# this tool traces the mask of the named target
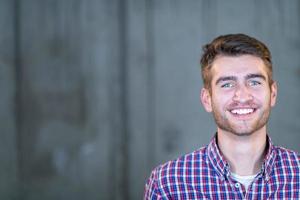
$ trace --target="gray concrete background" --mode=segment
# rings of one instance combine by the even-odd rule
[[[242,32],[262,40],[270,47],[273,57],[275,78],[279,84],[279,98],[269,123],[269,133],[275,143],[300,152],[299,140],[300,136],[300,89],[300,2],[296,0],[285,2],[278,0],[251,1],[227,0],[191,0],[187,1],[171,0],[31,0],[0,0],[0,67],[1,71],[0,126],[0,199],[34,200],[85,199],[142,199],[144,184],[152,169],[159,164],[194,150],[208,143],[215,131],[215,127],[212,117],[204,111],[200,103],[199,94],[202,84],[200,76],[199,63],[202,45],[221,34]]]

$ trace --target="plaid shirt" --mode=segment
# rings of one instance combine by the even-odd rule
[[[300,155],[295,152],[279,147],[273,145],[268,136],[268,144],[269,148],[260,172],[249,187],[247,191],[243,185],[231,178],[229,165],[219,151],[216,141],[216,137],[214,137],[208,146],[204,147],[189,154],[183,156],[176,160],[168,162],[158,167],[152,171],[151,175],[146,184],[144,198],[145,200],[166,199],[256,199],[300,199]]]

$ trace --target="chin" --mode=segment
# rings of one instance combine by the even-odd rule
[[[258,131],[262,129],[264,126],[264,124],[262,124],[258,126],[257,125],[255,126],[256,125],[246,127],[244,126],[234,126],[232,125],[220,127],[222,129],[226,131],[227,132],[229,132],[236,136],[247,137],[245,136],[250,136],[254,134]]]
[[[240,132],[234,131],[231,132],[231,133],[237,136],[246,137],[247,136],[251,136],[254,132],[247,131],[246,133],[246,131],[242,132],[238,131]]]

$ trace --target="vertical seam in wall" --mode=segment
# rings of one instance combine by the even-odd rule
[[[14,112],[15,115],[16,133],[17,165],[17,189],[16,193],[18,194],[20,193],[20,189],[22,185],[24,177],[23,176],[23,169],[22,146],[22,134],[21,130],[22,118],[22,112],[21,114],[22,106],[22,93],[21,95],[22,89],[21,85],[22,81],[22,68],[21,57],[22,59],[21,50],[21,46],[20,42],[21,38],[20,39],[21,33],[20,21],[21,9],[21,2],[18,0],[14,0],[14,56],[15,62],[14,60],[15,70],[15,108]]]
[[[148,53],[147,60],[147,95],[148,105],[147,110],[148,114],[147,135],[147,150],[148,166],[153,166],[154,163],[156,158],[154,149],[156,149],[155,145],[156,137],[156,127],[155,118],[156,112],[155,101],[156,97],[155,84],[155,74],[154,51],[154,39],[153,8],[153,1],[145,0],[146,4],[146,20],[145,25],[146,41],[147,55]]]
[[[127,55],[128,46],[127,42],[128,38],[128,33],[127,26],[128,28],[127,4],[127,0],[119,0],[119,28],[120,54],[119,72],[120,94],[121,116],[120,143],[120,148],[121,158],[122,172],[120,173],[122,177],[118,180],[122,181],[119,183],[120,188],[119,188],[122,195],[122,199],[129,199],[129,162],[128,164],[129,158],[129,127],[128,123],[129,121],[128,116],[129,118],[128,100],[129,96],[128,91],[129,93],[128,74],[128,62],[127,58],[128,54]]]

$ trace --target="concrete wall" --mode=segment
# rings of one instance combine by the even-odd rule
[[[278,0],[252,1],[192,0],[188,1],[170,0],[88,0],[38,0],[16,1],[0,0],[0,40],[2,47],[0,51],[1,83],[0,113],[1,121],[0,160],[0,199],[40,200],[77,199],[141,199],[145,182],[152,168],[161,163],[207,144],[216,130],[212,117],[204,111],[199,100],[199,91],[202,86],[199,67],[199,61],[202,45],[221,34],[242,32],[261,39],[269,46],[273,54],[275,77],[279,83],[279,97],[277,105],[273,111],[269,126],[269,131],[274,143],[299,151],[300,127],[299,102],[300,92],[298,88],[300,84],[300,3],[296,0],[285,2]]]
[[[18,152],[17,121],[18,121],[16,113],[16,76],[15,69],[16,61],[15,52],[16,48],[15,33],[15,15],[14,2],[9,0],[2,0],[0,3],[0,54],[0,89],[1,93],[0,102],[0,160],[0,199],[13,199],[17,197],[16,191],[18,190],[18,169],[19,171]]]

